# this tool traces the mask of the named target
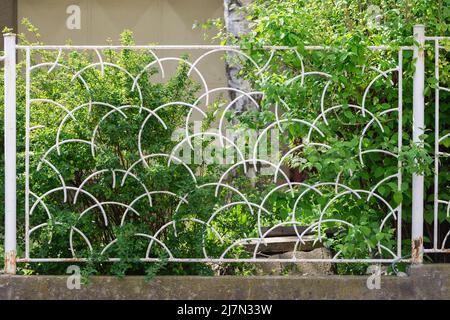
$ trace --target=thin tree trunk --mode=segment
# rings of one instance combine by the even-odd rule
[[[232,34],[237,38],[248,33],[249,31],[249,26],[246,18],[247,14],[245,8],[254,0],[224,0],[224,16],[225,26],[228,32]],[[242,66],[239,64],[237,54],[232,53],[228,53],[225,63],[227,82],[229,87],[241,90],[247,92],[251,92],[251,87],[250,83],[239,76]],[[239,114],[247,110],[251,105],[251,101],[246,97],[242,97],[234,103],[232,108],[235,114]],[[253,167],[250,167],[246,175],[251,178],[254,187],[256,174],[253,169]],[[230,100],[232,101],[240,95],[239,92],[229,91]],[[232,137],[232,140],[236,140],[238,137]]]
[[[224,16],[225,26],[228,32],[232,34],[237,38],[248,33],[249,31],[248,21],[246,19],[246,14],[245,7],[249,5],[254,0],[224,0]],[[229,58],[225,60],[226,73],[228,85],[229,87],[249,92],[251,89],[249,82],[239,77],[239,73],[241,69],[241,65],[237,62],[236,55],[232,53],[228,53]],[[249,98],[244,97],[236,102],[233,108],[237,114],[246,110],[249,103]],[[230,90],[230,97],[233,101],[239,94]]]

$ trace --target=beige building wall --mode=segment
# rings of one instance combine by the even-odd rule
[[[65,44],[69,38],[74,44],[94,44],[101,45],[106,44],[106,39],[112,39],[117,45],[119,34],[125,29],[129,29],[134,32],[136,44],[206,44],[210,42],[204,39],[204,31],[200,29],[192,29],[193,25],[196,21],[204,22],[208,19],[223,16],[223,0],[18,0],[18,10],[19,32],[25,32],[24,28],[20,24],[20,20],[26,16],[39,29],[44,43],[49,44]],[[217,56],[207,58],[201,67],[211,88],[221,86],[226,83],[225,77],[224,62]],[[70,14],[65,12],[70,5],[77,5],[80,9],[80,29],[69,29],[66,24]],[[178,56],[181,51],[163,53]],[[192,59],[198,56],[198,52],[192,52]]]

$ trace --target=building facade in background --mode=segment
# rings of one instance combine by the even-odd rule
[[[195,22],[223,16],[223,0],[192,0],[186,1],[172,0],[39,0],[0,0],[0,27],[9,26],[19,32],[23,31],[19,21],[26,16],[40,31],[43,41],[47,43],[60,43],[70,39],[76,44],[103,44],[108,37],[117,42],[118,35],[126,28],[134,31],[137,42],[143,44],[151,43],[168,44],[204,44],[203,31],[191,28]]]
[[[116,45],[121,32],[126,29],[132,30],[137,44],[206,44],[210,41],[204,38],[204,30],[192,28],[196,22],[204,22],[210,18],[223,17],[223,0],[79,0],[0,0],[0,28],[8,27],[13,28],[15,32],[27,32],[19,22],[24,18],[28,18],[34,26],[38,28],[41,35],[41,41],[47,44],[63,44],[70,40],[74,44],[87,45],[94,44],[99,45],[106,44],[109,38]],[[211,76],[209,82],[215,86],[222,86],[226,81],[223,61],[217,57],[213,59],[208,59],[206,69]],[[4,41],[0,41],[2,50]],[[172,52],[168,54],[179,54],[179,52]]]

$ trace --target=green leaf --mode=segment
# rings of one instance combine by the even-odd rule
[[[401,204],[401,203],[403,200],[403,194],[400,192],[395,192],[393,198],[396,204],[397,205]]]

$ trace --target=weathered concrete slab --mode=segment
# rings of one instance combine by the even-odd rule
[[[258,243],[258,252],[266,254],[275,254],[289,252],[296,250],[297,251],[310,251],[322,247],[322,243],[316,240],[316,236],[303,236],[303,243],[299,242],[299,238],[296,236],[284,236],[280,237],[273,237],[264,239],[266,243],[260,242],[257,240],[251,240],[243,244],[244,248],[249,252],[253,253],[255,248]]]
[[[261,271],[261,275],[306,275],[310,276],[325,275],[333,275],[333,264],[329,262],[299,262],[295,263],[275,262],[266,262],[258,264]],[[291,259],[294,255],[297,260],[306,259],[332,259],[332,255],[329,249],[323,247],[308,251],[287,252],[280,254],[272,255],[267,258],[276,259]]]
[[[265,238],[276,237],[298,236],[296,235],[298,234],[302,234],[311,226],[301,226],[295,225],[297,226],[279,226],[272,230],[272,226],[265,226],[267,227],[262,226],[261,229],[262,234],[266,235]],[[305,233],[309,235],[314,233],[315,232],[309,231],[310,232]],[[265,234],[270,230],[271,230],[267,235]]]
[[[165,276],[157,277],[149,283],[145,282],[143,277],[137,276],[130,276],[122,279],[104,276],[98,277],[92,277],[90,284],[77,289],[69,290],[66,285],[67,278],[63,276],[0,276],[0,299],[178,299],[332,299],[450,299],[450,264],[444,265],[428,265],[412,268],[410,276],[406,277],[382,276],[380,289],[369,290],[366,285],[367,277],[363,276],[293,276],[239,277],[230,276],[212,277],[180,276]]]

